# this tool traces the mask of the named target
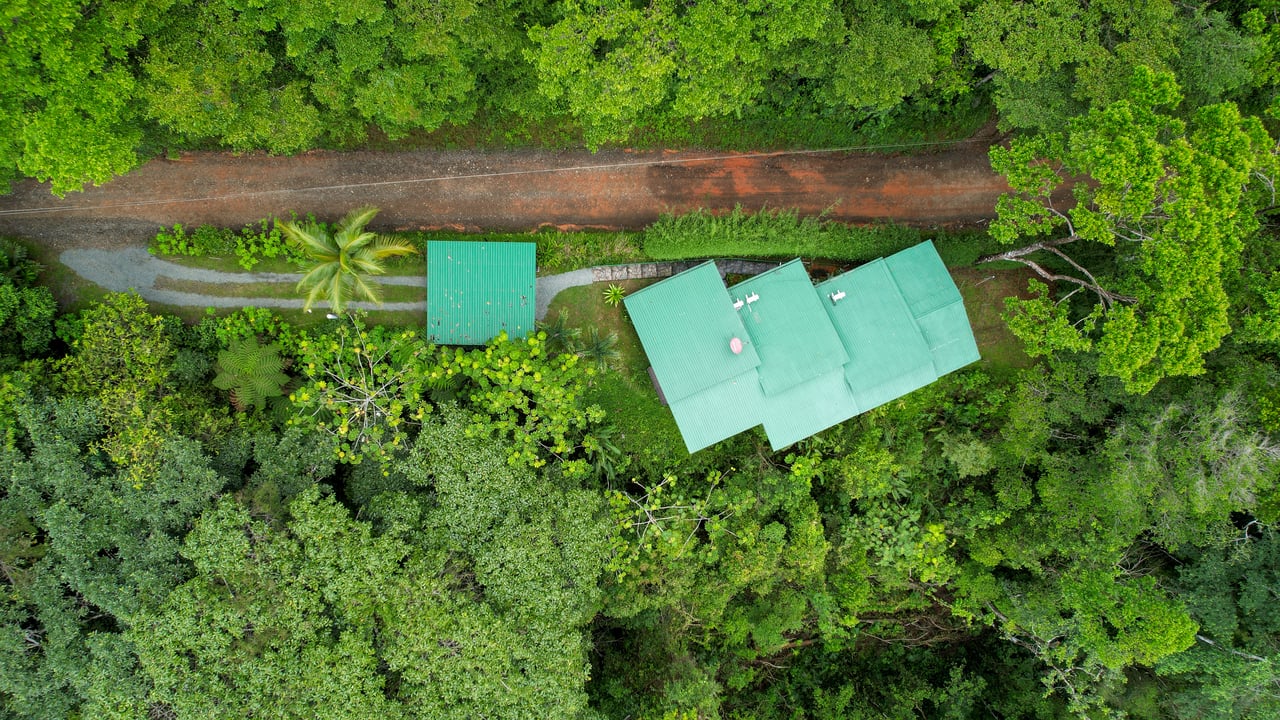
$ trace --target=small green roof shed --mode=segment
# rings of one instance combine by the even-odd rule
[[[536,244],[522,242],[429,241],[427,245],[427,279],[426,333],[430,341],[448,345],[483,345],[503,331],[511,337],[523,337],[535,328]]]

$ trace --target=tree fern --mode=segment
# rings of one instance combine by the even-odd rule
[[[21,244],[8,238],[0,237],[0,283],[13,285],[18,288],[26,288],[33,284],[43,269],[42,265],[28,258],[28,249]]]
[[[233,340],[228,349],[219,352],[217,366],[218,373],[213,382],[215,387],[230,391],[233,404],[239,409],[244,410],[251,406],[259,410],[264,409],[268,399],[281,396],[290,379],[284,371],[284,361],[280,355],[280,347],[275,344],[262,346],[255,337]]]

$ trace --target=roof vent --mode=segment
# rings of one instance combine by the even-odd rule
[[[735,299],[733,306],[734,310],[738,310],[742,308],[744,304],[743,300],[739,299]]]
[[[844,290],[829,294],[830,301],[834,305],[839,301],[846,297],[846,293]]]
[[[745,300],[747,304],[753,303],[759,300],[760,296],[756,293],[752,293],[751,295],[746,296]]]
[[[729,344],[731,351],[736,355],[741,354],[744,348],[742,340],[738,337],[734,337],[730,340]]]

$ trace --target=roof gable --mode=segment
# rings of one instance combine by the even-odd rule
[[[713,262],[708,262],[630,294],[624,302],[668,403],[674,403],[757,367],[760,360]],[[735,337],[743,342],[741,353],[733,353],[731,342]]]
[[[741,302],[738,314],[761,360],[758,372],[764,393],[773,395],[838,369],[848,360],[848,354],[835,329],[827,319],[822,304],[802,263],[798,259],[733,286],[729,291],[735,307]]]
[[[862,412],[890,400],[936,379],[930,350],[910,310],[884,260],[878,260],[821,283],[816,289],[828,299],[827,312],[851,356],[844,368],[846,379]],[[832,301],[831,296],[842,296],[839,300]]]

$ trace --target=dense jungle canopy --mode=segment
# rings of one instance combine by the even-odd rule
[[[199,146],[284,153],[453,128],[469,128],[453,141],[535,141],[589,145],[627,141],[751,143],[741,126],[771,125],[773,140],[796,146],[840,138],[852,128],[936,127],[995,108],[1004,127],[1042,131],[1063,130],[1072,116],[1123,98],[1136,66],[1175,73],[1191,108],[1230,100],[1255,113],[1270,103],[1279,70],[1274,2],[1267,0],[1198,3],[1053,0],[781,0],[624,1],[450,0],[441,2],[377,0],[10,0],[0,23],[0,180],[21,174],[51,181],[59,193],[106,179],[165,149]],[[712,122],[710,135],[690,136],[690,125]]]
[[[648,383],[643,357],[599,329],[551,319],[535,334],[470,349],[432,347],[412,325],[374,324],[358,313],[311,326],[253,307],[193,323],[157,311],[135,294],[110,294],[61,311],[22,238],[0,241],[0,718],[430,718],[629,719],[1046,718],[1280,718],[1280,219],[1276,193],[1280,79],[1280,1],[1190,3],[1098,1],[562,0],[8,0],[0,14],[0,182],[35,176],[60,193],[107,180],[162,152],[199,147],[291,153],[315,147],[650,143],[809,147],[881,136],[944,136],[992,117],[1011,135],[991,156],[1012,187],[986,231],[936,236],[957,272],[1022,273],[1003,317],[1008,328],[975,365],[777,453],[753,430],[690,456]],[[700,256],[776,256],[809,246],[854,263],[921,240],[901,227],[866,243],[859,230],[782,214],[665,218],[635,239],[642,260],[697,246]],[[539,234],[539,262],[578,243],[591,258],[591,237]]]

